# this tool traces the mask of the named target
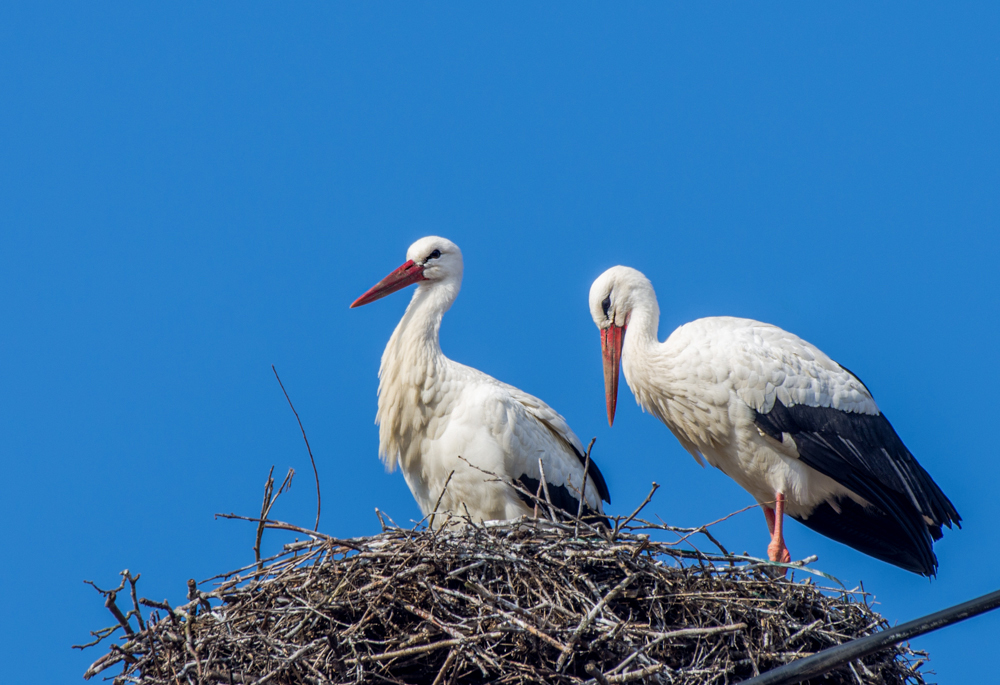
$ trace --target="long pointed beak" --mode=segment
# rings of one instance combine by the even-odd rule
[[[358,307],[372,302],[397,291],[407,286],[425,279],[423,275],[424,267],[409,260],[389,274],[351,304],[350,308]]]
[[[616,407],[620,362],[623,341],[626,327],[612,324],[609,328],[601,330],[602,351],[607,409],[609,426],[613,426]]]

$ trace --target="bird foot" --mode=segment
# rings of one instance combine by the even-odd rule
[[[791,558],[790,554],[782,539],[781,543],[774,541],[768,546],[768,555],[770,560],[783,563],[791,563]],[[787,576],[788,568],[770,568],[771,573],[770,575],[775,578]]]
[[[786,546],[782,543],[773,542],[768,545],[768,553],[770,561],[775,561],[783,563],[791,563],[791,558],[790,553]]]

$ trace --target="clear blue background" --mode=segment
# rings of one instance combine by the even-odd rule
[[[583,440],[598,436],[595,453],[614,495],[613,514],[630,512],[655,480],[663,485],[650,510],[677,525],[700,525],[747,505],[751,498],[718,471],[699,468],[658,421],[640,412],[623,386],[615,429],[606,425],[599,342],[585,302],[590,282],[611,264],[630,264],[648,274],[660,295],[662,336],[694,317],[723,314],[759,318],[799,333],[861,376],[908,445],[955,503],[967,525],[937,544],[941,574],[931,581],[897,570],[791,524],[787,540],[795,558],[818,553],[820,568],[873,592],[890,621],[903,621],[1000,587],[997,421],[1000,183],[1000,6],[993,3],[711,5],[454,3],[449,5],[81,4],[20,3],[0,7],[0,457],[3,467],[0,650],[5,682],[74,682],[102,650],[70,651],[111,618],[83,578],[114,586],[123,568],[142,573],[141,594],[181,601],[187,577],[204,578],[252,560],[252,526],[213,519],[214,512],[257,513],[267,468],[298,470],[297,480],[273,514],[309,526],[315,513],[312,475],[298,428],[269,369],[275,363],[304,421],[318,461],[324,494],[322,529],[339,537],[376,532],[375,506],[402,524],[420,516],[400,474],[386,475],[376,455],[376,374],[382,349],[408,300],[408,292],[350,312],[347,304],[400,263],[411,241],[430,233],[455,239],[466,255],[465,287],[442,327],[445,353],[540,396],[563,413]],[[1000,612],[917,640],[944,683],[981,682],[993,677]],[[768,536],[760,512],[750,511],[720,526],[718,534],[732,548],[764,555]]]

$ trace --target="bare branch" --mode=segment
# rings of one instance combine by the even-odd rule
[[[314,530],[318,531],[321,509],[321,503],[320,482],[316,463],[305,431],[301,420],[278,374],[274,365],[272,363],[271,368],[297,420],[309,455],[314,472],[317,496],[317,505],[316,518]]]

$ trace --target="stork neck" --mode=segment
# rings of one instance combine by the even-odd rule
[[[443,315],[452,305],[458,293],[460,284],[449,281],[439,281],[432,283],[425,282],[418,286],[404,315],[397,326],[386,349],[387,356],[393,356],[398,359],[416,354],[433,359],[442,356],[439,340],[439,331]]]
[[[623,344],[623,357],[635,356],[636,354],[643,355],[649,348],[659,344],[657,337],[659,312],[655,302],[650,307],[648,303],[643,302],[633,307],[628,322],[627,331]]]
[[[655,358],[661,345],[657,339],[659,311],[655,296],[651,293],[645,297],[636,297],[633,304],[626,333],[624,337],[622,355],[622,368],[626,381],[642,407],[647,407],[645,388],[650,360]]]

